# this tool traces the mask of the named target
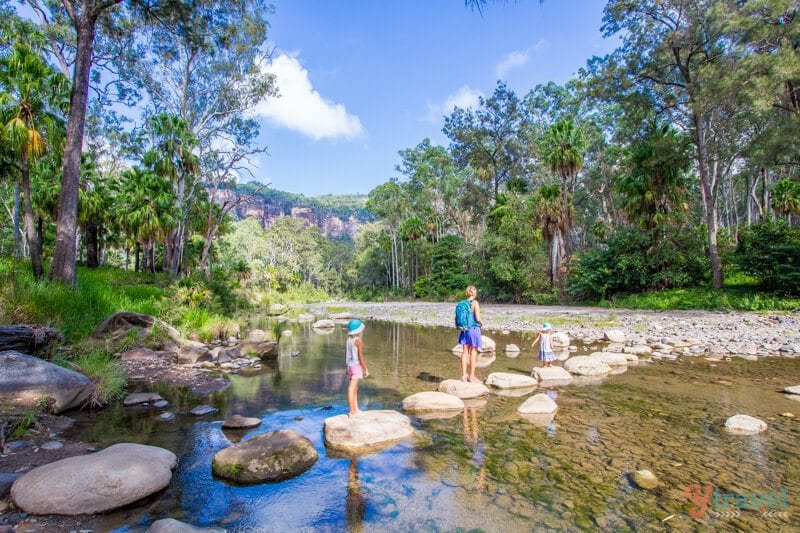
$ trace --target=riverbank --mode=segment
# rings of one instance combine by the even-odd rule
[[[800,315],[796,313],[765,314],[745,312],[673,311],[647,311],[588,307],[482,304],[481,311],[485,332],[495,335],[510,331],[534,334],[543,322],[549,322],[556,332],[566,333],[572,340],[588,344],[609,339],[608,332],[621,331],[625,338],[619,342],[629,346],[649,346],[657,358],[661,355],[705,355],[715,358],[730,356],[742,356],[746,358],[769,356],[800,357]],[[351,302],[337,302],[309,306],[314,313],[323,314],[327,312],[348,313],[361,318],[425,326],[453,327],[454,303],[406,302],[373,303]],[[503,342],[501,337],[496,339],[500,348]]]

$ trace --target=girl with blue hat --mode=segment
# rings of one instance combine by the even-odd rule
[[[361,335],[366,326],[359,320],[354,319],[349,321],[348,326],[348,335],[345,353],[346,373],[349,379],[348,392],[349,417],[354,417],[363,412],[358,409],[357,393],[359,380],[369,376],[369,374],[363,354]]]
[[[537,337],[532,344],[532,349],[541,340],[539,357],[543,363],[543,367],[548,367],[552,366],[552,362],[556,360],[556,357],[553,350],[551,340],[551,333],[552,329],[549,323],[546,322],[542,324],[542,328]]]

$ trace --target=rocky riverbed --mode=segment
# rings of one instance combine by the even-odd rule
[[[800,315],[796,313],[784,314],[765,314],[737,312],[677,311],[659,312],[583,307],[481,304],[484,332],[495,334],[512,331],[535,333],[544,321],[551,323],[555,331],[566,333],[574,341],[590,344],[605,340],[619,343],[618,348],[649,347],[655,359],[670,358],[680,355],[702,355],[717,359],[735,356],[753,359],[764,356],[800,357]],[[312,307],[312,311],[321,314],[334,309],[338,317],[347,312],[360,318],[431,326],[452,326],[454,321],[454,303],[405,302],[373,303],[346,302]]]

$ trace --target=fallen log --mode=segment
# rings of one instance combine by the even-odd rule
[[[33,355],[46,352],[50,349],[51,345],[61,340],[61,334],[56,330],[47,326],[15,324],[17,325],[4,325],[0,326],[0,351],[13,350],[23,353]]]

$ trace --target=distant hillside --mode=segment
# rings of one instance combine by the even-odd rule
[[[252,198],[237,206],[232,213],[235,218],[240,219],[250,216],[259,220],[266,228],[279,216],[292,216],[305,219],[308,223],[318,225],[325,236],[332,239],[352,237],[360,225],[372,220],[372,215],[366,208],[367,195],[327,195],[312,197],[268,188],[264,188]],[[250,195],[262,185],[252,182],[221,190],[217,195],[220,201],[234,196],[245,197]]]

